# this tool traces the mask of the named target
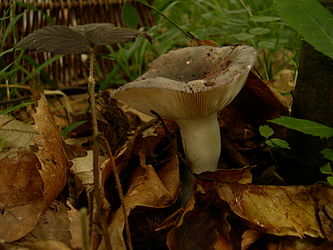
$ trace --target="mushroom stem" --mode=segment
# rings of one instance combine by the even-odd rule
[[[216,171],[221,150],[220,131],[219,125],[216,112],[207,117],[201,117],[193,119],[179,120],[177,122],[180,128],[185,155],[186,159],[190,162],[191,166],[190,167],[193,173],[199,174],[206,171]]]

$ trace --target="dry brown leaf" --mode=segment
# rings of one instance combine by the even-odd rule
[[[201,177],[211,181],[195,180],[198,185],[194,185],[195,195],[195,199],[190,200],[184,210],[175,227],[171,229],[168,235],[167,243],[170,250],[195,249],[200,249],[204,250],[209,249],[224,250],[233,249],[229,234],[231,228],[226,219],[228,213],[226,209],[219,209],[210,206],[216,199],[214,192],[216,182],[229,183],[252,183],[252,177],[250,166],[245,168],[228,170],[224,169],[214,172],[206,172],[201,174]],[[198,183],[204,183],[205,187],[204,188]]]
[[[38,151],[35,153],[41,163],[42,167],[39,171],[44,183],[44,188],[43,192],[45,200],[45,210],[58,195],[66,183],[68,175],[69,165],[64,149],[64,145],[58,129],[54,124],[53,116],[50,112],[47,100],[43,94],[37,102],[37,107],[36,112],[33,116],[35,123],[33,127],[38,134],[35,139],[35,142],[38,147]]]
[[[63,242],[65,245],[70,246],[71,234],[69,228],[68,208],[62,203],[57,201],[53,201],[53,202],[44,214],[40,217],[38,222],[30,234],[29,234],[23,239],[34,241],[40,241],[55,240]]]
[[[0,138],[2,138],[4,144],[3,149],[0,153],[0,159],[7,157],[11,153],[26,150],[30,150],[30,146],[34,144],[33,140],[35,136],[36,132],[34,130],[31,125],[23,123],[23,122],[16,120],[12,117],[8,115],[0,115]]]
[[[70,171],[81,180],[82,184],[88,188],[88,189],[92,187],[93,183],[93,151],[89,150],[91,151],[87,151],[87,155],[83,157],[79,157],[72,159],[73,166],[72,164]]]
[[[67,204],[70,208],[70,210],[67,210],[67,214],[69,221],[69,230],[71,235],[70,242],[70,246],[75,249],[82,249],[83,245],[82,234],[82,230],[80,218],[80,211],[79,211],[72,206],[68,201]]]
[[[333,243],[325,241],[319,242],[313,239],[302,239],[294,237],[282,237],[280,241],[276,242],[268,242],[266,248],[268,250],[326,250],[333,249]]]
[[[244,250],[248,249],[250,245],[259,239],[260,239],[263,234],[262,232],[258,232],[258,231],[251,229],[247,229],[249,230],[244,230],[246,231],[242,234],[241,249]]]
[[[252,172],[251,174],[252,167],[242,167],[244,168],[234,169],[220,169],[214,172],[205,172],[201,174],[201,176],[214,180],[221,183],[227,182],[225,183],[234,183],[247,184],[252,183]]]
[[[126,167],[131,156],[133,152],[133,148],[135,143],[136,138],[136,134],[135,136],[130,136],[128,139],[120,149],[117,155],[113,156],[115,157],[115,163],[119,174],[120,174],[122,170]],[[112,173],[112,168],[110,159],[106,159],[101,165],[102,173],[102,184],[104,185],[106,181]]]
[[[225,217],[221,214],[216,214],[214,209],[206,209],[197,207],[195,210],[188,212],[184,218],[184,221],[182,225],[173,229],[169,232],[168,237],[167,243],[170,250],[190,250],[195,249],[199,250],[210,249],[214,249],[214,246],[218,240],[220,234],[218,231],[218,226]],[[223,244],[221,240],[219,245]],[[226,249],[232,249],[230,248],[223,248]],[[224,247],[226,247],[227,243]]]
[[[27,153],[20,153],[2,160],[0,172],[1,183],[5,183],[4,193],[1,193],[1,208],[5,210],[0,215],[0,239],[9,242],[13,241],[22,237],[33,229],[38,220],[39,216],[47,209],[63,188],[67,180],[68,164],[64,150],[63,143],[58,130],[54,123],[53,118],[49,110],[45,96],[42,96],[38,103],[34,117],[35,123],[33,127],[37,134],[34,139],[36,144],[34,155]],[[22,194],[27,196],[21,200]],[[13,172],[14,169],[20,172]],[[21,192],[24,187],[23,194]]]
[[[7,209],[22,205],[30,204],[30,203],[42,201],[43,199],[43,195],[41,189],[43,185],[42,179],[38,173],[38,168],[40,168],[40,164],[37,157],[33,153],[25,151],[21,151],[21,152],[14,153],[16,157],[10,158],[5,158],[0,160],[0,179],[1,183],[0,196],[0,209]],[[13,156],[13,152],[11,155]]]
[[[32,231],[42,213],[42,210],[44,205],[44,201],[39,201],[31,204],[24,205],[4,210],[4,212],[0,214],[0,239],[6,242],[11,242],[21,238],[31,231]]]
[[[33,249],[36,250],[70,250],[72,249],[68,247],[62,242],[54,240],[50,240],[46,241],[40,241],[33,244]]]
[[[333,188],[325,185],[303,186],[258,186],[247,184],[240,184],[234,183],[232,184],[217,184],[216,190],[221,200],[227,202],[234,213],[251,224],[254,228],[267,233],[280,236],[294,236],[303,237],[308,236],[326,238],[331,238],[333,221],[329,214],[327,215],[327,208],[331,206],[333,202]],[[320,225],[326,224],[326,229]],[[319,214],[326,214],[321,218]]]
[[[125,202],[128,217],[130,213],[135,207],[141,206],[155,208],[162,208],[171,205],[175,200],[177,198],[179,186],[179,173],[178,158],[175,153],[164,166],[157,172],[154,169],[151,165],[144,165],[137,168],[133,174],[131,184],[125,197]],[[123,238],[124,220],[124,215],[122,210],[120,207],[113,216],[109,229],[113,249],[118,250],[126,249],[125,243]],[[104,249],[104,243],[102,243],[99,249]]]

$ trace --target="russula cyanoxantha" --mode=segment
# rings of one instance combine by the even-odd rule
[[[180,128],[185,155],[193,173],[198,173],[217,170],[221,147],[219,126],[216,114],[231,102],[243,87],[249,72],[256,60],[257,54],[255,49],[248,46],[241,45],[239,46],[213,47],[209,46],[191,47],[175,50],[161,56],[151,63],[149,70],[135,81],[126,84],[113,92],[112,97],[122,101],[134,108],[148,115],[152,115],[151,110],[155,111],[163,118],[175,120]]]

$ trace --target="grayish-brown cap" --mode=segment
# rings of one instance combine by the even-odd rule
[[[111,96],[148,115],[152,115],[150,111],[153,110],[164,118],[177,120],[184,119],[190,119],[194,117],[204,117],[217,112],[229,104],[239,92],[244,85],[249,72],[256,60],[257,54],[255,49],[249,46],[240,46],[214,47],[209,46],[191,47],[175,50],[161,56],[151,63],[149,70],[135,81],[128,83],[116,90],[112,92]]]

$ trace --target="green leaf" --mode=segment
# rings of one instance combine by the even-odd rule
[[[0,57],[4,56],[5,54],[13,52],[15,49],[16,48],[10,48],[12,49],[8,49],[4,51],[0,52]]]
[[[275,48],[276,46],[276,42],[264,40],[265,41],[262,41],[258,42],[258,47],[262,49],[267,48]]]
[[[319,51],[332,58],[333,58],[333,16],[328,9],[324,7],[316,0],[275,0],[276,6],[281,18],[292,28],[305,38],[304,39]]]
[[[251,16],[249,19],[250,21],[255,22],[271,22],[280,21],[280,18],[279,17],[269,16]]]
[[[35,70],[28,74],[28,76],[24,78],[21,82],[21,84],[22,84],[28,80],[33,78],[37,73],[41,71],[48,66],[59,59],[61,56],[62,55],[58,55],[54,56],[50,58],[45,62],[37,67]]]
[[[87,122],[88,121],[77,121],[79,122],[75,122],[64,128],[61,132],[61,136],[64,137],[66,136],[72,131],[81,125]]]
[[[11,22],[10,22],[4,32],[3,30],[2,33],[3,31],[2,35],[1,39],[2,39],[1,47],[3,48],[7,40],[7,37],[12,33],[15,28],[16,23],[18,22],[21,17],[26,13],[24,12],[20,14],[19,14],[12,19]]]
[[[285,116],[280,116],[282,117],[278,118],[268,121],[294,130],[295,130],[302,133],[315,136],[319,136],[321,138],[328,138],[332,136],[333,136],[333,128],[331,128],[322,124],[308,120],[289,117]]]
[[[263,125],[259,127],[259,131],[260,135],[266,138],[267,139],[274,134],[274,132],[272,128],[270,126],[266,125]]]
[[[324,174],[332,175],[333,174],[331,166],[329,162],[325,163],[320,169],[320,172]]]
[[[30,105],[34,104],[34,102],[29,102],[25,103],[22,103],[12,107],[6,109],[2,111],[0,111],[0,115],[3,115],[19,109]]]
[[[324,157],[325,158],[331,161],[333,161],[333,150],[328,148],[326,148],[321,151],[320,152]]]
[[[330,177],[327,177],[327,182],[331,185],[333,186],[333,177],[332,176],[328,176]]]
[[[255,36],[251,34],[244,32],[240,32],[242,33],[234,34],[233,37],[241,41],[253,39]]]
[[[136,7],[129,3],[125,3],[122,9],[122,13],[121,18],[122,16],[122,22],[129,28],[135,28],[138,26],[139,20],[139,14],[136,8]]]
[[[6,77],[8,72],[7,73],[7,69],[9,69],[14,63],[13,62],[9,64],[4,68],[0,70],[0,80],[1,80]]]
[[[267,139],[266,144],[274,148],[290,149],[289,150],[291,149],[287,141],[280,139],[277,138],[273,138],[268,140]]]
[[[270,32],[270,29],[266,28],[258,27],[254,28],[253,28],[249,30],[249,33],[255,35],[261,35],[266,34]]]

